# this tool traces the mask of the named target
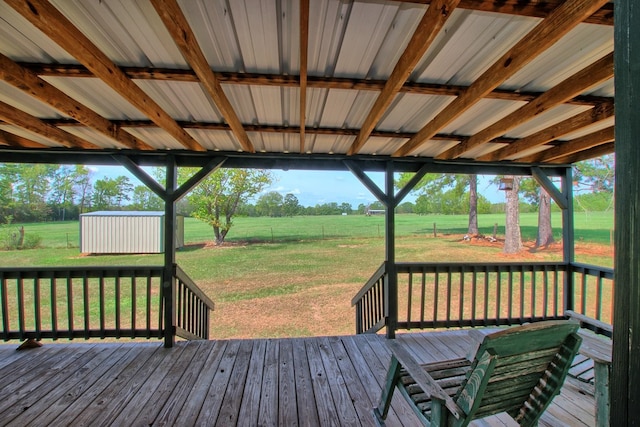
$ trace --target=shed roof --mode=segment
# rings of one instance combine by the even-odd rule
[[[458,0],[371,1],[365,0],[51,0],[0,0],[0,154],[49,151],[123,153],[149,152],[263,154],[286,156],[340,155],[354,158],[372,156],[534,164],[570,163],[614,151],[613,4],[607,0],[528,1]]]
[[[96,211],[94,212],[84,213],[79,216],[84,217],[96,217],[98,216],[103,217],[108,216],[112,217],[116,216],[121,217],[163,217],[166,213],[163,211]]]

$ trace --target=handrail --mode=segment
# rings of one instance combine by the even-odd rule
[[[191,278],[178,266],[174,264],[175,278],[177,282],[176,303],[176,334],[181,337],[189,340],[202,339],[209,339],[209,334],[210,313],[214,308],[214,302],[204,294]]]
[[[73,267],[0,268],[0,315],[2,319],[0,334],[0,339],[7,340],[76,338],[141,337],[147,338],[163,336],[161,289],[162,267],[157,266],[97,267]]]
[[[565,310],[572,310],[609,323],[612,321],[613,269],[577,263],[550,262],[494,263],[415,263],[405,262],[394,265],[398,276],[398,299],[399,303],[397,325],[398,329],[509,325],[548,319],[562,319]],[[392,322],[388,318],[388,297],[386,264],[382,264],[351,301],[356,308],[356,333],[375,332]]]
[[[384,262],[356,295],[352,300],[352,304],[356,309],[356,333],[374,333],[385,327],[388,314],[388,284],[386,268],[386,262]]]

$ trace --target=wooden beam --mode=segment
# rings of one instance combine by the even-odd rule
[[[401,188],[395,196],[394,205],[397,206],[406,196],[420,181],[430,170],[432,166],[428,164],[426,164],[418,170],[411,178],[402,189]]]
[[[609,103],[590,109],[519,140],[509,145],[480,157],[476,160],[485,161],[500,161],[528,149],[539,146],[597,122],[613,117],[615,108],[613,103]]]
[[[0,143],[11,147],[28,148],[48,148],[48,146],[14,134],[7,132],[3,130],[0,130]]]
[[[457,145],[436,156],[438,160],[457,158],[466,152],[489,141],[526,122],[585,91],[612,78],[614,73],[613,68],[613,52],[609,54],[578,72],[547,91],[534,100],[511,113]]]
[[[195,72],[204,87],[230,126],[235,137],[243,150],[253,153],[255,150],[238,117],[206,59],[188,22],[176,0],[151,0],[151,2],[182,54]]]
[[[543,187],[545,190],[561,209],[564,210],[568,209],[569,205],[567,198],[554,184],[544,172],[538,167],[532,167],[532,175],[539,185]]]
[[[130,172],[159,197],[165,201],[166,196],[166,189],[161,185],[152,177],[130,158],[124,155],[114,155],[113,158]]]
[[[418,62],[431,45],[460,0],[434,0],[426,10],[421,20],[378,97],[361,127],[361,131],[346,154],[350,155],[357,154],[367,141],[371,133],[399,91],[406,81]]]
[[[464,9],[507,14],[532,17],[545,18],[557,7],[561,4],[562,0],[547,0],[543,1],[537,0],[532,1],[512,0],[460,0],[459,8]],[[609,3],[604,5],[598,10],[584,20],[587,23],[614,26],[614,15],[613,4]],[[432,0],[403,0],[403,2],[421,4],[430,4]]]
[[[614,221],[615,231],[614,283],[615,287],[613,309],[613,357],[611,373],[610,401],[611,405],[609,425],[614,426],[638,426],[638,403],[640,399],[640,327],[640,240],[638,236],[638,225],[640,221],[640,176],[638,169],[640,162],[640,121],[637,116],[640,109],[640,14],[637,0],[615,0],[616,19],[614,33],[615,56],[616,130],[616,142],[615,153],[616,161]]]
[[[562,164],[573,164],[581,161],[603,156],[609,154],[613,154],[615,151],[615,142],[613,141],[595,147],[566,156],[557,158],[549,163]]]
[[[213,157],[205,164],[200,169],[178,188],[174,191],[172,198],[174,201],[178,201],[201,182],[214,171],[218,169],[226,162],[227,158],[225,157]]]
[[[553,148],[528,156],[518,159],[519,162],[532,163],[550,162],[559,158],[565,157],[615,140],[614,131],[614,126],[606,128],[561,144]]]
[[[52,4],[45,0],[32,0],[25,2],[18,0],[10,0],[6,2],[25,18],[89,69],[94,75],[102,80],[109,86],[168,133],[189,150],[200,151],[205,151],[203,147],[196,141],[169,116],[158,104],[130,79],[101,51],[59,11]]]
[[[360,181],[380,202],[384,204],[387,209],[393,209],[394,207],[388,204],[387,196],[367,174],[361,169],[357,163],[349,160],[344,160],[343,162],[345,165]]]
[[[116,126],[108,120],[104,118],[39,77],[34,73],[20,66],[4,55],[0,54],[0,79],[14,86],[56,109],[66,115],[75,119],[85,125],[113,139],[120,144],[128,148],[142,150],[148,150],[154,148]]]
[[[300,56],[300,112],[300,153],[304,153],[305,149],[306,106],[307,84],[308,52],[309,13],[309,0],[300,0]]]
[[[68,148],[77,148],[92,149],[99,148],[94,144],[63,130],[44,122],[38,118],[31,115],[10,105],[0,101],[0,118],[16,126],[23,128],[57,142]]]
[[[465,91],[444,108],[440,113],[419,131],[417,135],[395,151],[394,156],[406,156],[427,141],[441,129],[458,117],[499,85],[518,71],[561,38],[577,25],[604,5],[609,0],[568,0],[560,5],[544,20],[540,23],[491,66]]]
[[[300,87],[301,76],[270,74],[227,72],[215,72],[216,77],[221,84],[270,86],[296,88]],[[307,76],[307,88],[373,91],[381,91],[384,87],[386,80],[377,80],[334,77]],[[194,71],[190,69],[175,69],[140,67],[119,67],[131,79],[185,82],[200,82]],[[63,77],[95,78],[94,74],[82,65],[72,64],[52,64],[28,63],[20,62],[19,65],[40,76]],[[469,87],[467,86],[420,82],[405,82],[398,92],[425,95],[458,96]],[[487,99],[529,102],[539,96],[543,92],[522,92],[503,89],[495,89],[486,95]],[[568,104],[593,106],[608,102],[613,102],[613,98],[586,95],[575,97],[567,102]]]

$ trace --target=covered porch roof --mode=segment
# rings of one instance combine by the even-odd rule
[[[116,153],[157,152],[300,154],[400,158],[535,164],[569,163],[613,152],[613,4],[606,0],[581,0],[538,2],[446,0],[428,1],[213,1],[38,1],[4,0],[0,3],[0,145],[4,157],[11,151],[76,151]]]

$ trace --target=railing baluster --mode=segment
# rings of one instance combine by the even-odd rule
[[[471,319],[471,326],[475,326],[476,322],[476,312],[477,306],[476,308],[477,300],[477,274],[478,270],[476,266],[472,266],[472,296]]]
[[[496,287],[496,316],[495,318],[496,320],[500,319],[501,302],[502,274],[502,270],[501,266],[498,266],[496,274],[497,274]]]
[[[151,338],[151,310],[152,304],[151,306],[152,296],[152,279],[149,271],[146,278],[146,337],[147,339]]]
[[[432,321],[434,322],[439,319],[438,312],[438,306],[440,290],[439,289],[439,278],[440,276],[439,271],[439,267],[436,267],[434,274],[434,288],[433,301],[434,299],[433,308],[433,314]]]
[[[410,326],[411,322],[411,311],[413,287],[413,274],[411,271],[408,276],[408,285],[407,283],[408,288],[407,299],[407,322]]]
[[[544,292],[543,299],[543,317],[545,320],[548,316],[548,278],[547,266],[543,266],[543,288]]]
[[[41,298],[40,281],[37,276],[34,280],[34,310],[36,339],[41,339],[42,328],[41,309]]]
[[[597,275],[596,282],[596,310],[595,315],[596,319],[601,320],[602,316],[602,306],[601,308],[602,302],[602,274],[601,272]]]
[[[508,324],[510,325],[512,324],[513,312],[512,314],[513,304],[513,265],[509,265],[508,268],[508,311],[507,316]]]
[[[484,275],[484,303],[483,322],[484,326],[488,326],[489,294],[489,273],[488,269],[485,268]]]
[[[459,302],[459,306],[458,321],[460,327],[461,325],[462,327],[461,322],[464,318],[464,290],[465,276],[465,272],[463,268],[460,273],[460,279]]]
[[[446,307],[446,327],[448,328],[450,327],[451,309],[451,301],[452,279],[452,271],[450,265],[447,269],[447,284]]]
[[[23,278],[18,279],[18,290],[17,294],[18,312],[18,328],[20,335],[20,340],[24,340],[25,338],[24,334],[26,329],[24,324],[25,320],[24,305],[24,287]]]
[[[85,339],[90,339],[90,299],[89,284],[89,280],[85,272],[82,276],[83,300],[84,319]]]
[[[421,272],[421,296],[420,319],[420,328],[423,329],[424,327],[425,316],[426,294],[426,273],[423,269]]]
[[[65,279],[66,281],[67,296],[68,326],[68,330],[70,333],[70,335],[73,335],[74,329],[74,311],[73,306],[74,308],[73,301],[73,283],[71,277],[71,275],[67,272]]]
[[[0,281],[1,289],[2,319],[2,323],[3,327],[2,334],[2,339],[6,341],[9,340],[10,323],[9,310],[9,305],[7,292],[8,292],[7,279],[2,271],[0,274]]]
[[[106,334],[105,315],[106,317],[105,308],[105,286],[104,277],[100,273],[99,278],[100,310],[100,328],[101,338],[106,338]]]
[[[131,287],[131,326],[132,338],[136,337],[135,336],[136,326],[137,299],[137,291],[136,293],[137,283],[135,274],[130,275]]]
[[[52,333],[52,337],[55,341],[58,337],[58,327],[57,304],[57,282],[55,277],[56,276],[52,274],[50,278],[51,302],[51,311]]]
[[[532,270],[531,275],[531,320],[532,322],[535,318],[536,308],[536,290],[537,284],[536,279],[536,275],[535,271]]]

